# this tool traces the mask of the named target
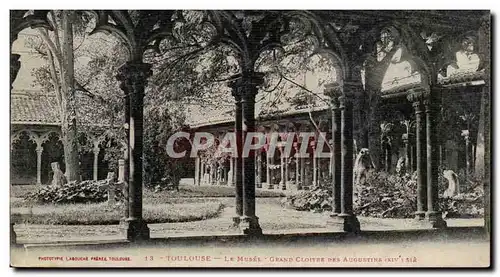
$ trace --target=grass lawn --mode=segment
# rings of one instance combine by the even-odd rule
[[[149,189],[144,189],[143,194],[144,212],[144,219],[149,223],[189,222],[202,220],[217,217],[231,198],[235,196],[235,188],[219,186],[181,186],[179,191],[167,191],[155,192]],[[123,207],[110,207],[105,203],[71,204],[45,204],[33,203],[23,199],[26,195],[37,190],[37,185],[18,185],[10,188],[10,201],[11,211],[16,223],[37,224],[76,225],[91,225],[118,224],[123,212]],[[266,191],[256,190],[256,197],[272,199],[285,196],[281,191]]]
[[[34,205],[32,208],[28,207],[13,209],[12,216],[16,223],[34,224],[75,225],[95,225],[118,224],[123,215],[123,207],[110,207],[105,203],[100,203],[96,204],[82,204]],[[224,209],[224,205],[219,202],[212,201],[210,202],[186,203],[153,205],[145,203],[143,211],[144,218],[147,223],[158,223],[185,222],[203,220],[215,217]]]

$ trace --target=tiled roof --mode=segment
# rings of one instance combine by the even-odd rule
[[[10,105],[11,113],[11,119],[10,117],[11,124],[27,124],[50,125],[59,125],[60,121],[56,99],[54,95],[39,92],[21,91],[11,93],[11,107]]]
[[[329,109],[328,99],[322,92],[318,93],[310,105],[303,105],[299,106],[292,103],[292,99],[299,97],[300,89],[291,85],[278,90],[268,93],[261,91],[256,95],[255,114],[256,120],[264,120],[269,117],[284,116],[291,116],[309,111],[317,111]],[[186,118],[186,123],[192,128],[196,128],[213,125],[233,122],[235,114],[234,99],[229,90],[221,93],[217,100],[220,103],[216,109],[209,105],[197,105],[193,104],[185,106]],[[318,90],[323,92],[323,89]],[[319,99],[320,96],[323,100]]]

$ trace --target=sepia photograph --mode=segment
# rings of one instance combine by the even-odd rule
[[[486,269],[492,266],[491,199],[492,77],[492,15],[490,10],[236,10],[213,9],[75,10],[10,10],[10,153],[9,168],[10,266],[16,268],[469,268]]]

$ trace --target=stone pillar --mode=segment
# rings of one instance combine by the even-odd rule
[[[129,109],[130,113],[128,146],[129,150],[129,183],[128,200],[129,214],[123,225],[124,230],[128,239],[132,241],[147,239],[150,237],[150,231],[142,216],[142,191],[143,187],[142,178],[142,169],[143,163],[142,159],[143,151],[143,104],[144,92],[147,80],[152,73],[150,64],[144,63],[141,61],[129,61],[119,68],[118,78],[126,88],[124,92],[129,94],[129,105],[124,109]]]
[[[284,157],[284,181],[282,186],[282,190],[286,190],[287,189],[287,185],[289,178],[289,170],[288,163],[289,159],[288,157]]]
[[[422,103],[422,96],[418,92],[414,92],[408,95],[408,100],[413,103],[413,106],[415,110],[416,120],[416,160],[417,182],[417,210],[415,213],[416,219],[421,220],[425,217],[425,214],[427,202],[426,198],[427,182],[426,176],[424,154],[425,156],[425,150],[424,146],[425,142],[425,135],[423,127],[425,123],[425,119],[423,118]]]
[[[326,93],[330,96],[331,100],[332,110],[332,120],[331,118],[332,126],[332,149],[331,153],[332,157],[331,159],[332,193],[332,210],[331,217],[337,217],[341,212],[341,156],[341,112],[338,98],[340,95],[338,91],[333,86],[328,86]]]
[[[97,181],[98,179],[98,158],[100,150],[98,143],[96,145],[94,142],[93,155],[94,153],[93,170],[93,180]]]
[[[426,118],[426,128],[427,150],[427,207],[426,218],[433,228],[443,228],[447,226],[446,221],[443,221],[442,214],[439,210],[438,203],[439,198],[438,193],[438,157],[437,153],[438,147],[438,142],[436,134],[436,130],[437,110],[439,107],[437,101],[440,91],[439,89],[433,89],[428,100],[424,101]]]
[[[266,172],[267,188],[270,189],[274,189],[274,186],[272,180],[271,169],[272,161],[271,157],[267,156],[268,153],[266,153],[266,162],[267,160],[266,167]]]
[[[406,173],[411,173],[410,154],[409,138],[409,134],[407,133],[406,133],[402,135],[402,139],[404,144],[405,166]]]
[[[347,232],[359,232],[360,228],[359,222],[353,212],[353,114],[352,99],[353,95],[356,91],[362,89],[357,85],[344,84],[344,93],[339,98],[339,106],[341,113],[341,171],[341,213],[337,216],[343,220],[343,230]]]
[[[315,154],[315,142],[311,144],[312,148],[312,155],[311,153],[312,159],[313,168],[312,172],[313,186],[317,186],[318,185],[317,176],[317,158]]]
[[[466,167],[466,178],[467,176],[468,178],[471,171],[471,166],[470,147],[470,135],[469,130],[462,130],[462,131],[461,135],[464,137],[465,143],[465,149]]]
[[[233,81],[230,85],[232,89],[232,94],[235,99],[235,131],[237,152],[236,163],[234,168],[235,174],[235,190],[236,212],[236,216],[232,218],[236,226],[238,225],[243,214],[243,186],[242,149],[243,145],[242,114],[242,88],[243,84],[240,78],[240,80]]]
[[[197,157],[195,159],[195,170],[194,183],[195,187],[196,185],[199,186],[200,184],[200,159],[201,158]]]
[[[306,172],[305,167],[306,167],[305,163],[305,159],[304,157],[300,157],[299,159],[300,163],[300,184],[298,185],[298,189],[300,190],[304,188],[306,179]]]
[[[280,179],[280,185],[283,189],[284,186],[286,186],[284,182],[285,178],[285,168],[284,164],[285,164],[284,158],[281,147],[280,148],[279,152],[280,154],[280,173],[281,171]]]
[[[41,184],[41,166],[42,160],[43,146],[40,144],[42,143],[37,143],[37,149],[36,147],[37,157],[37,179],[36,183],[39,187]]]
[[[120,87],[124,94],[124,120],[123,125],[125,132],[125,137],[123,159],[123,182],[122,186],[124,198],[124,216],[121,220],[120,223],[126,231],[128,225],[127,220],[129,217],[130,204],[129,199],[129,192],[130,188],[129,184],[130,168],[130,158],[129,160],[130,149],[130,91],[132,88],[125,71],[121,71],[117,74],[116,78],[120,83]]]
[[[257,154],[256,161],[257,159],[256,166],[256,180],[255,184],[257,188],[262,188],[262,162],[260,149]]]
[[[296,151],[295,158],[295,185],[296,189],[299,189],[299,185],[300,181],[299,176],[300,159],[298,151]]]
[[[229,158],[230,164],[230,168],[228,174],[228,180],[227,185],[230,186],[234,186],[234,158],[232,157]]]
[[[243,215],[241,224],[242,224],[241,228],[244,234],[251,235],[258,235],[262,234],[262,230],[259,225],[258,218],[255,213],[255,151],[251,150],[248,157],[242,157],[243,177]],[[258,91],[257,86],[263,82],[263,74],[254,72],[244,72],[242,78],[242,117],[243,121],[242,130],[246,133],[255,131],[255,98]]]

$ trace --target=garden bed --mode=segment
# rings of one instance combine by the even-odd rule
[[[124,207],[117,206],[111,207],[104,203],[91,203],[87,204],[68,204],[46,205],[35,205],[31,207],[15,208],[12,211],[12,217],[16,223],[35,224],[64,225],[97,225],[118,224],[123,215]],[[186,222],[203,220],[216,217],[224,210],[224,205],[219,202],[198,202],[200,203],[159,204],[155,205],[145,204],[143,210],[144,220],[148,223],[161,223]]]

